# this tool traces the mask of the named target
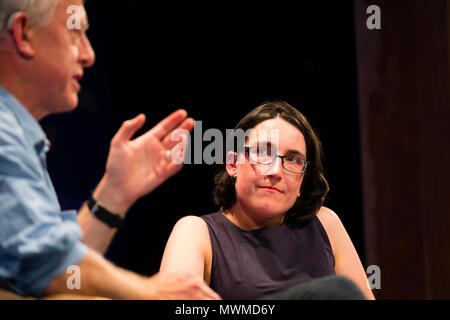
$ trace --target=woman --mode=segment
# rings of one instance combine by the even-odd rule
[[[181,270],[191,272],[200,276],[224,299],[250,299],[259,298],[309,280],[336,274],[351,279],[369,300],[375,298],[367,285],[366,275],[356,251],[338,216],[331,210],[322,206],[329,189],[323,173],[321,143],[306,119],[300,112],[285,102],[277,101],[262,104],[245,116],[234,129],[253,129],[253,133],[246,138],[244,149],[237,152],[228,151],[226,167],[215,176],[214,201],[222,210],[202,217],[187,216],[177,222],[167,243],[161,266],[161,272]]]

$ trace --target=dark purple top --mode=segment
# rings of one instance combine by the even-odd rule
[[[318,277],[334,274],[334,257],[328,237],[322,225],[317,217],[304,225],[283,224],[278,226],[248,231],[238,227],[221,213],[217,213],[201,216],[207,223],[211,240],[212,254],[212,262],[210,287],[214,290],[224,299],[232,299],[236,300],[255,299],[305,281]]]

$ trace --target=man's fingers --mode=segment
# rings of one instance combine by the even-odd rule
[[[199,280],[202,282],[198,289],[198,291],[196,297],[194,297],[194,299],[211,300],[222,300],[220,296],[213,290],[207,285],[207,283],[202,280]]]
[[[214,300],[222,300],[222,298],[214,291],[208,286],[205,285],[205,292],[207,299]]]
[[[178,172],[180,171],[184,164],[183,162],[179,163],[176,163],[172,161],[168,163],[166,168],[167,176],[168,177],[170,177],[174,175]]]
[[[170,134],[166,135],[166,137],[164,138],[162,143],[164,147],[168,149],[172,149],[175,145],[179,143],[179,139],[178,141],[179,136],[183,134],[191,131],[194,127],[194,120],[191,118],[187,118],[174,130],[172,130]]]
[[[176,111],[167,117],[157,124],[154,128],[149,131],[149,133],[154,135],[157,139],[161,140],[165,137],[184,120],[187,116],[187,112],[185,110],[179,109],[181,110]]]
[[[167,149],[166,153],[168,157],[168,161],[171,161],[177,164],[181,164],[184,163],[184,158],[186,151],[188,147],[189,139],[188,134],[190,134],[186,131],[180,131],[178,136],[178,134],[174,137],[174,141],[170,141],[170,145],[164,147],[168,148]],[[175,139],[178,139],[178,143],[176,140]]]
[[[114,137],[115,140],[119,142],[124,142],[129,141],[136,132],[142,127],[145,122],[146,118],[144,114],[141,114],[136,117],[130,120],[125,121]]]

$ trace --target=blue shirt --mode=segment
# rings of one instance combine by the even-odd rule
[[[40,297],[52,278],[65,272],[69,266],[77,264],[84,256],[86,252],[86,247],[80,240],[82,232],[78,224],[76,210],[61,211],[57,196],[49,176],[46,165],[46,154],[50,146],[45,134],[38,123],[19,101],[0,86],[0,286],[4,287],[24,296],[30,295]]]

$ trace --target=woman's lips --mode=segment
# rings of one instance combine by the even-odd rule
[[[282,193],[278,188],[271,186],[262,186],[259,188],[265,189],[271,191]]]

